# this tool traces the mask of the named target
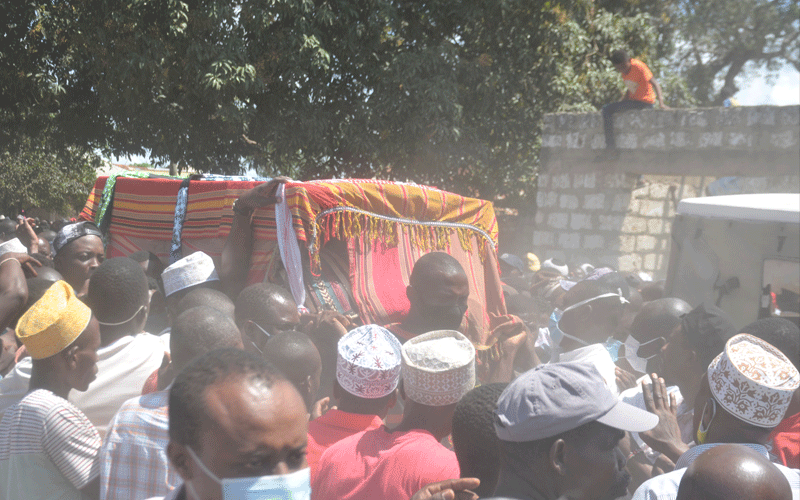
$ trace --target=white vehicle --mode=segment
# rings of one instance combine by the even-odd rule
[[[716,304],[730,314],[736,326],[741,328],[760,318],[772,316],[780,316],[796,322],[800,321],[800,193],[713,196],[680,200],[672,230],[672,245],[666,285],[667,296],[681,297],[693,306],[705,301]]]

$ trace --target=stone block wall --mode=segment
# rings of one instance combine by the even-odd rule
[[[616,141],[622,155],[617,161],[598,165],[592,161],[605,147],[602,119],[600,113],[563,113],[546,115],[544,119],[541,156],[543,164],[550,173],[560,170],[590,172],[602,167],[605,171],[620,171],[637,173],[697,175],[753,175],[753,170],[762,170],[761,174],[794,174],[798,168],[800,145],[800,106],[759,106],[751,107],[631,111],[615,114],[614,121]]]
[[[543,171],[540,175],[532,251],[542,258],[558,257],[572,264],[587,262],[597,265],[609,265],[627,271],[645,271],[657,279],[666,277],[670,245],[670,232],[677,204],[682,198],[721,194],[779,192],[800,192],[800,106],[777,108],[768,107],[725,109],[629,112],[619,116],[618,144],[625,148],[618,162],[594,163],[593,159],[604,145],[600,113],[548,115],[545,120]],[[749,159],[750,165],[746,169],[742,160]]]
[[[665,278],[669,259],[671,227],[678,201],[684,198],[704,196],[717,185],[717,177],[702,176],[648,175],[589,173],[540,174],[532,252],[543,258],[556,257],[572,264],[587,262],[597,265],[609,265],[625,271],[645,271],[657,279]],[[737,177],[724,184],[737,193],[800,192],[800,174],[771,177]]]

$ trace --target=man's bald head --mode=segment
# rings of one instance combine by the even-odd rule
[[[676,500],[727,500],[734,499],[789,500],[793,497],[789,484],[783,473],[766,458],[750,448],[734,444],[716,446],[700,454],[687,469],[681,480]]]
[[[242,290],[235,303],[235,320],[243,335],[247,337],[261,352],[268,337],[284,331],[290,331],[299,325],[300,318],[294,299],[289,291],[279,286],[269,283],[258,283],[249,286]]]
[[[320,354],[312,341],[306,334],[295,331],[287,331],[274,335],[266,342],[263,353],[266,360],[281,370],[300,392],[309,408],[313,404],[320,386],[321,364]]]
[[[5,242],[16,237],[15,233],[17,225],[15,221],[9,218],[5,218],[7,219],[0,220],[0,242]]]
[[[37,277],[51,282],[55,282],[63,279],[62,275],[52,267],[43,266],[36,269],[37,273]]]
[[[437,330],[458,330],[465,314],[469,295],[469,281],[463,268],[457,260],[448,254],[441,252],[431,252],[419,258],[414,265],[406,292],[410,305],[409,313],[403,325],[419,334]]]
[[[290,330],[299,323],[299,317],[286,325],[276,324],[277,316],[281,316],[285,312],[293,312],[292,317],[296,316],[297,306],[293,297],[289,291],[277,285],[270,283],[259,283],[249,286],[242,290],[235,303],[235,316],[237,324],[241,327],[245,321],[254,321],[264,328],[268,325],[280,326],[284,330]]]
[[[207,288],[197,288],[188,293],[178,302],[177,311],[179,315],[192,308],[205,306],[218,310],[234,321],[234,304],[232,300],[221,291]]]
[[[442,277],[449,277],[459,275],[466,275],[464,270],[460,263],[452,256],[443,252],[431,252],[420,257],[414,265],[409,281],[411,286],[416,287],[426,287]]]
[[[681,316],[691,311],[691,306],[686,302],[677,298],[662,298],[644,304],[636,316],[631,326],[631,335],[642,343],[652,340],[659,337],[668,338],[673,329],[681,322]]]
[[[172,363],[178,372],[196,357],[216,349],[225,348],[243,348],[241,335],[232,318],[216,309],[204,305],[186,310],[178,316],[171,328],[170,345]]]

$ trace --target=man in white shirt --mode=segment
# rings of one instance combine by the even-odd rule
[[[147,317],[149,296],[146,277],[140,266],[130,259],[122,257],[105,260],[93,273],[88,286],[87,302],[94,312],[100,324],[102,346],[98,350],[98,376],[85,392],[70,394],[70,401],[82,411],[103,436],[110,420],[125,401],[140,394],[146,378],[161,365],[168,348],[160,337],[141,332]],[[31,375],[32,360],[24,357],[0,383],[0,413],[21,400],[27,392]]]
[[[675,470],[648,480],[636,490],[632,500],[675,500],[682,477],[687,469],[701,453],[713,447],[728,443],[737,443],[752,449],[768,459],[769,455],[765,444],[769,442],[769,434],[782,420],[788,408],[794,393],[800,386],[800,374],[784,354],[767,342],[747,334],[740,334],[731,338],[727,343],[724,351],[712,361],[703,380],[695,404],[695,412],[699,425],[696,434],[698,445],[683,453],[677,461]],[[793,500],[800,500],[800,471],[775,464],[791,485]]]

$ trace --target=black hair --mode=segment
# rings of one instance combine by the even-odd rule
[[[242,290],[235,302],[235,319],[237,324],[241,328],[246,321],[250,320],[256,323],[269,323],[269,313],[278,303],[285,302],[295,303],[294,299],[289,291],[277,285],[270,283],[258,283],[249,286]]]
[[[739,333],[747,333],[767,342],[779,350],[800,370],[800,328],[793,322],[784,318],[772,317],[760,319],[743,328]]]
[[[129,255],[129,258],[139,263],[147,262],[147,268],[144,273],[148,276],[148,281],[150,289],[157,289],[164,293],[163,284],[161,276],[165,268],[164,264],[157,255],[152,252],[144,250],[140,250]],[[151,278],[155,282],[150,282]]]
[[[204,306],[210,307],[219,311],[227,316],[233,321],[234,319],[234,305],[232,300],[221,291],[208,288],[198,288],[192,290],[180,299],[176,308],[176,313],[180,315],[184,312],[195,307]]]
[[[168,406],[169,422],[169,436],[171,440],[198,451],[203,421],[207,418],[205,397],[208,388],[232,376],[240,376],[246,378],[249,382],[261,385],[269,389],[277,382],[287,380],[279,370],[260,357],[239,349],[215,349],[194,359],[178,374],[170,390]]]
[[[17,311],[9,323],[9,325],[15,325],[18,320],[39,300],[54,283],[55,282],[37,277],[26,279],[28,291],[28,298],[23,308]]]
[[[602,283],[608,285],[615,293],[619,292],[624,297],[630,301],[630,287],[628,282],[622,274],[616,271],[612,271],[601,276],[596,280]]]
[[[624,63],[630,60],[630,56],[628,55],[627,51],[621,49],[613,51],[610,57],[610,61],[614,64],[619,64]]]
[[[212,307],[199,306],[187,310],[178,316],[171,328],[170,343],[170,348],[173,364],[179,369],[192,359],[211,350],[226,347],[240,347],[242,343],[240,332],[228,315]]]
[[[507,385],[503,382],[478,386],[470,391],[456,404],[452,424],[452,441],[463,477],[478,477],[481,481],[481,485],[475,492],[481,496],[486,496],[492,493],[496,484],[499,471],[500,455],[499,440],[494,430],[493,416],[499,397]]]
[[[732,323],[727,313],[712,304],[702,303],[690,312],[682,316],[681,321],[683,336],[688,344],[697,354],[702,366],[707,367],[715,357],[724,350],[726,342],[737,333],[737,329]]]
[[[334,373],[334,385],[339,387],[339,389],[335,389],[340,408],[344,411],[367,415],[378,415],[385,411],[389,404],[391,399],[396,393],[393,391],[385,396],[378,398],[369,399],[357,396],[345,390],[339,383]]]
[[[506,468],[519,473],[529,474],[531,464],[543,456],[547,456],[553,444],[560,439],[572,444],[581,443],[585,444],[589,442],[591,435],[603,429],[609,429],[620,434],[620,439],[624,434],[624,432],[610,427],[597,421],[591,421],[576,428],[559,434],[538,440],[521,442],[500,441],[500,456],[501,468]]]
[[[681,317],[691,310],[691,306],[683,300],[676,298],[662,298],[644,304],[641,309],[635,317],[630,328],[631,335],[640,342],[646,342],[659,337],[667,338],[673,329],[681,323]]]
[[[424,287],[432,274],[441,273],[450,276],[461,274],[465,274],[463,267],[455,258],[448,254],[443,252],[431,252],[420,257],[414,264],[409,280],[411,287]]]
[[[101,322],[112,323],[124,321],[134,315],[139,307],[149,303],[149,293],[147,279],[139,264],[127,257],[115,257],[104,261],[92,274],[89,281],[87,296],[87,303],[96,317]]]
[[[15,233],[17,225],[15,221],[10,218],[5,218],[7,219],[0,220],[0,240],[5,241],[15,238]]]
[[[308,377],[313,375],[316,371],[321,370],[321,358],[315,345],[306,334],[296,331],[285,331],[271,336],[264,346],[263,352],[265,359],[283,372],[286,376],[297,388],[306,401],[307,407],[314,403],[306,398],[316,396],[312,394],[306,395],[302,387]]]
[[[54,268],[54,263],[52,259],[41,253],[39,252],[29,255],[36,260],[44,267]]]
[[[598,280],[584,280],[577,283],[569,290],[565,293],[562,299],[563,307],[565,309],[570,306],[589,299],[608,293],[617,293],[617,288],[612,284]]]

